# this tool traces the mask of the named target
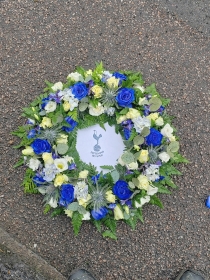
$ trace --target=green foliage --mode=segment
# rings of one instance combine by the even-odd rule
[[[24,188],[24,192],[27,193],[34,194],[38,193],[38,191],[36,187],[36,186],[32,180],[33,176],[34,178],[35,172],[29,168],[27,168],[25,174],[24,179],[22,185]]]
[[[108,230],[107,230],[103,232],[102,235],[104,237],[108,237],[112,239],[117,240],[117,236],[112,232]]]
[[[99,232],[101,232],[101,227],[102,223],[101,220],[97,220],[93,219],[92,221],[93,223],[96,227]]]
[[[109,215],[107,216],[103,219],[102,220],[103,224],[109,229],[110,229],[112,233],[116,234],[116,226],[117,228],[116,220],[115,220]]]
[[[14,168],[16,168],[24,164],[24,159],[22,155],[18,162],[14,165]]]
[[[48,204],[46,204],[44,208],[43,213],[46,214],[51,210],[51,206]]]
[[[136,215],[132,216],[128,219],[124,221],[127,223],[133,230],[135,230],[137,223],[138,219]]]
[[[74,110],[68,112],[68,116],[70,116],[73,120],[78,121],[78,111],[76,107]]]
[[[110,165],[104,165],[99,167],[102,169],[110,170],[114,170],[114,167]]]
[[[60,207],[55,209],[54,209],[51,215],[51,217],[53,217],[64,214],[64,208]]]
[[[82,221],[83,215],[77,212],[73,212],[72,221],[73,228],[75,236],[76,234],[77,236],[80,230],[81,224],[82,226]]]
[[[171,163],[189,163],[189,162],[185,157],[178,153],[176,153],[171,161],[173,162]]]
[[[153,195],[153,197],[152,195],[149,203],[153,205],[157,205],[158,207],[163,208],[163,205],[159,198],[155,195]]]

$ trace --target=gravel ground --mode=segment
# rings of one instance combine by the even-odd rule
[[[198,1],[206,5],[200,17],[201,4],[197,5],[195,0],[184,4],[178,1],[129,0],[113,1],[92,0],[86,1],[39,1],[23,0],[11,1],[1,1],[2,57],[0,119],[0,153],[1,157],[0,166],[1,173],[0,190],[0,224],[13,237],[46,260],[66,277],[70,271],[80,266],[91,269],[99,280],[123,279],[158,280],[174,279],[181,269],[191,267],[202,271],[209,280],[210,264],[210,213],[203,203],[210,191],[209,162],[209,124],[210,52],[208,18],[204,19],[204,13],[208,15],[208,1]],[[67,74],[73,71],[76,64],[89,68],[94,67],[94,61],[102,61],[109,70],[132,69],[142,72],[147,84],[155,82],[159,91],[163,96],[171,98],[169,113],[177,116],[174,122],[181,140],[181,151],[191,162],[188,166],[180,165],[183,176],[174,180],[180,186],[179,190],[174,190],[171,196],[161,195],[165,208],[161,210],[150,206],[144,208],[145,224],[138,224],[137,229],[133,231],[121,222],[118,227],[118,241],[103,239],[93,226],[88,223],[83,225],[79,237],[74,237],[71,226],[67,217],[52,217],[43,214],[41,195],[24,195],[21,186],[24,170],[12,168],[21,153],[11,148],[18,140],[9,133],[24,121],[21,117],[21,108],[28,105],[43,89],[45,79],[53,82],[64,81]],[[194,10],[194,20],[186,13],[180,14],[185,8],[175,9],[175,3]],[[168,13],[168,7],[173,13]]]

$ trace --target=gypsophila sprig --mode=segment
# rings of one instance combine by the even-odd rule
[[[76,71],[69,74],[66,83],[59,82],[55,83],[48,82],[44,92],[32,102],[30,107],[23,109],[23,116],[28,118],[25,124],[12,133],[21,138],[21,143],[16,148],[24,147],[21,157],[15,167],[22,165],[27,166],[23,185],[26,193],[41,193],[44,197],[44,214],[52,210],[52,215],[64,214],[71,219],[75,234],[78,234],[83,220],[91,220],[104,237],[116,238],[116,228],[118,220],[123,220],[134,229],[138,220],[143,222],[142,211],[143,205],[148,203],[163,208],[158,193],[170,194],[169,187],[176,188],[171,176],[181,174],[173,165],[180,162],[187,163],[186,159],[179,153],[179,144],[175,129],[172,125],[172,119],[165,110],[170,100],[160,96],[154,84],[144,87],[144,82],[141,74],[130,71],[111,72],[104,69],[101,62],[92,70],[86,70],[81,67],[77,67]],[[113,165],[105,163],[100,166],[100,171],[92,163],[88,164],[82,160],[77,148],[77,137],[78,131],[97,125],[106,130],[106,125],[114,126],[115,130],[124,144],[124,150]],[[94,130],[92,136],[95,142],[93,156],[102,157],[100,144],[101,134]],[[86,145],[88,139],[84,138],[82,145]],[[115,150],[119,149],[116,144]]]

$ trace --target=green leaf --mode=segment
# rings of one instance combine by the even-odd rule
[[[114,183],[115,183],[119,180],[120,176],[119,172],[116,170],[115,170],[111,172],[111,175],[113,179]]]
[[[167,194],[171,194],[171,193],[166,187],[162,186],[158,186],[158,192],[160,193]]]
[[[141,208],[138,208],[136,212],[136,216],[143,224],[144,222],[142,210]]]
[[[79,206],[79,203],[77,202],[73,202],[69,204],[67,208],[69,210],[73,211],[77,211]]]
[[[101,224],[102,224],[101,220],[93,220],[93,223],[96,227],[99,232],[101,232]]]
[[[173,162],[180,163],[189,163],[189,161],[183,156],[177,153],[178,154],[174,155],[173,160]]]
[[[22,156],[19,161],[14,165],[14,168],[16,168],[24,164],[24,159]]]
[[[117,236],[112,232],[108,230],[107,230],[103,232],[102,235],[104,237],[108,237],[112,239],[117,240]]]
[[[78,235],[80,228],[82,224],[82,221],[83,215],[77,212],[73,212],[72,221],[73,228],[75,236],[76,235]]]
[[[52,212],[51,217],[54,217],[60,215],[64,213],[64,208],[60,207],[58,208],[57,208]]]
[[[153,197],[152,195],[149,203],[153,205],[157,205],[158,207],[163,208],[163,205],[159,198],[155,195],[153,195]]]
[[[109,217],[104,218],[102,221],[106,227],[108,227],[114,234],[116,233],[116,229],[117,223],[116,225],[116,220],[113,219],[108,216]]]
[[[115,168],[113,166],[109,165],[104,165],[99,167],[102,169],[113,170]]]
[[[134,155],[133,154],[129,152],[125,152],[121,157],[122,161],[126,164],[130,164],[130,163],[134,162]]]
[[[118,113],[121,115],[125,115],[129,112],[129,108],[125,108],[123,109]]]
[[[135,216],[131,216],[130,219],[124,221],[134,230],[136,227],[137,221],[137,217]]]
[[[145,92],[150,94],[153,95],[159,95],[156,89],[155,83],[151,84],[150,86],[146,87]]]
[[[140,145],[144,143],[144,137],[143,137],[139,135],[137,136],[133,139],[134,146],[135,145]]]
[[[149,135],[150,133],[150,129],[148,127],[144,127],[140,134],[141,136],[145,137]]]
[[[158,110],[162,104],[162,101],[157,97],[152,97],[149,101],[150,107],[150,111],[153,112]]]
[[[79,104],[79,111],[82,112],[86,110],[88,106],[88,103],[82,102]]]
[[[44,209],[43,212],[45,214],[46,214],[50,211],[51,207],[49,204],[46,204]]]
[[[62,155],[66,154],[69,148],[67,144],[61,143],[60,142],[57,146],[57,152],[61,155]]]

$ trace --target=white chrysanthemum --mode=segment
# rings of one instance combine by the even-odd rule
[[[161,134],[166,137],[170,138],[172,136],[173,130],[174,129],[170,126],[171,125],[167,123],[161,130]]]
[[[59,158],[54,160],[54,164],[59,172],[62,172],[68,169],[68,164],[66,159],[62,158]]]
[[[52,101],[49,101],[45,107],[44,110],[45,108],[46,113],[48,113],[52,112],[56,110],[56,105],[57,107],[56,102]]]
[[[70,73],[67,77],[68,78],[70,78],[76,82],[80,81],[83,82],[84,81],[83,77],[80,73],[76,72],[74,72]]]
[[[167,152],[163,152],[158,155],[158,156],[161,160],[163,162],[168,162],[170,159],[170,157],[168,153]]]
[[[144,127],[146,127],[150,128],[151,124],[151,121],[144,116],[143,117],[139,116],[139,117],[132,119],[133,123],[134,123],[134,127],[136,130],[136,132],[141,133],[141,131],[142,131]]]
[[[89,114],[93,116],[98,116],[104,113],[105,110],[101,103],[98,103],[98,106],[95,107],[97,108],[93,107],[90,103],[89,108]]]
[[[159,178],[159,167],[160,166],[151,164],[145,171],[145,175],[146,175],[149,181],[154,181]]]
[[[34,171],[38,169],[40,164],[42,163],[37,159],[33,158],[32,157],[29,161],[29,165],[28,163],[29,168],[30,168]]]
[[[84,182],[86,181],[81,181],[77,183],[74,189],[74,194],[75,198],[80,199],[86,199],[88,194],[88,185]]]

